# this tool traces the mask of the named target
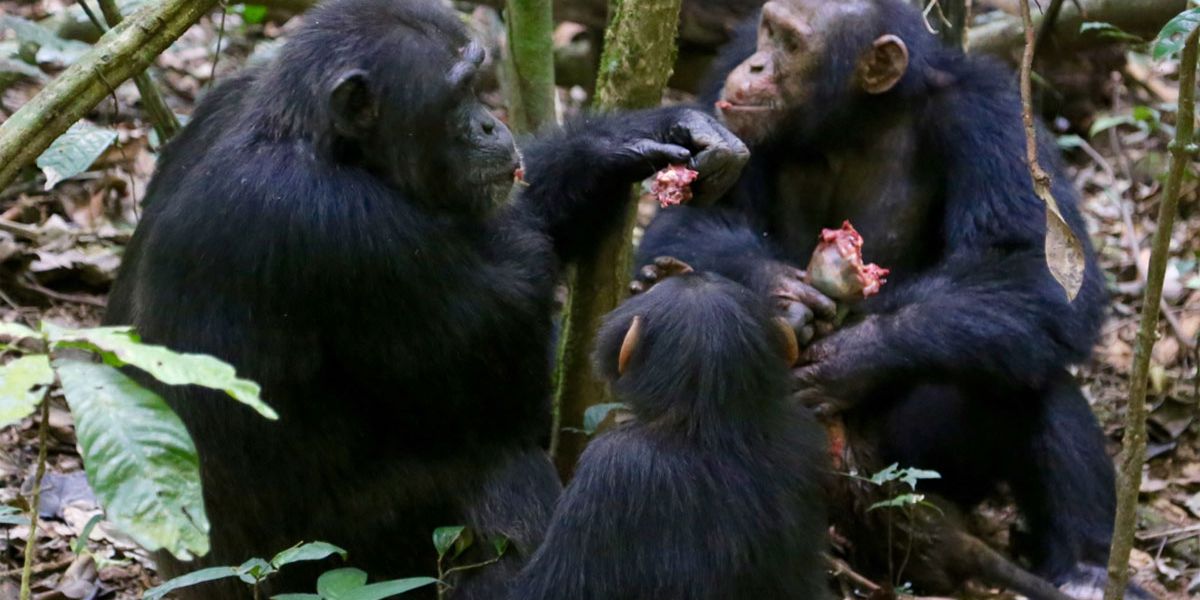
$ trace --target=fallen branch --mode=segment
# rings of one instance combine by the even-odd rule
[[[1092,21],[1109,23],[1129,33],[1149,39],[1154,37],[1164,24],[1186,7],[1186,0],[1079,0],[1062,3],[1060,11],[1053,20],[1053,27],[1046,30],[1045,36],[1052,36],[1060,49],[1101,44],[1111,44],[1112,41],[1092,33],[1080,33],[1082,23]],[[1024,39],[1023,21],[1020,17],[1004,16],[986,24],[971,28],[969,36],[969,45],[973,52],[1008,55],[1022,46]],[[1033,17],[1035,28],[1039,28],[1047,15],[1039,14]]]
[[[0,126],[0,189],[7,187],[25,166],[33,162],[53,141],[96,106],[118,85],[145,70],[157,56],[216,4],[218,0],[164,0],[156,3],[149,3],[104,35],[95,47],[22,107]]]

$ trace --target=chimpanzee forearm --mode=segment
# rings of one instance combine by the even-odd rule
[[[1067,365],[1087,359],[1101,311],[1096,309],[1101,292],[1095,269],[1090,270],[1083,289],[1075,301],[1069,303],[1060,285],[1051,278],[1041,252],[1031,249],[1004,254],[984,253],[971,256],[951,256],[941,268],[898,284],[859,307],[865,318],[842,331],[847,336],[837,344],[846,354],[835,361],[840,369],[873,371],[861,373],[870,381],[889,375],[934,372],[965,378],[982,377],[1040,387]]]
[[[669,108],[614,115],[592,115],[567,124],[562,131],[537,139],[523,151],[527,185],[520,198],[525,210],[533,215],[553,241],[559,256],[566,260],[574,259],[594,246],[599,239],[617,223],[630,197],[630,185],[669,163],[685,163],[690,155],[686,148],[667,141],[671,126],[683,111]]]

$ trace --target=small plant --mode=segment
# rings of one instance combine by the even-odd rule
[[[894,564],[893,549],[894,521],[891,517],[893,513],[898,513],[903,520],[903,527],[912,529],[917,520],[917,510],[924,508],[942,512],[938,506],[926,500],[926,495],[916,493],[918,481],[928,479],[941,479],[940,474],[936,471],[913,468],[900,468],[897,462],[867,478],[860,477],[851,472],[850,476],[877,486],[886,493],[891,494],[889,498],[874,503],[866,510],[869,512],[881,509],[889,511],[887,521],[887,539],[888,563],[890,578],[897,594],[906,594],[911,592],[909,582],[900,583],[910,557],[912,545],[912,534],[906,536],[905,552],[897,568]]]
[[[444,563],[456,559],[475,543],[475,534],[471,529],[464,526],[449,526],[436,529],[433,534],[433,543],[438,554],[437,568],[438,572],[438,596],[439,600],[443,599],[452,586],[446,582],[448,576],[454,573],[481,568],[498,562],[503,556],[509,544],[509,540],[502,536],[496,537],[491,540],[492,546],[496,553],[495,557],[480,562],[447,568]]]
[[[230,578],[237,578],[253,588],[255,599],[259,598],[259,586],[285,566],[297,562],[321,560],[336,554],[344,560],[348,553],[342,548],[324,542],[301,543],[279,553],[268,561],[261,558],[252,558],[238,566],[223,566],[201,569],[173,579],[147,591],[142,600],[158,600],[171,591],[203,583]],[[436,582],[433,578],[423,577],[410,578],[367,584],[368,575],[364,571],[354,568],[340,568],[323,573],[317,580],[317,594],[291,593],[272,596],[275,600],[379,600],[401,594]]]
[[[209,526],[204,510],[196,449],[181,420],[158,394],[139,385],[128,373],[128,366],[169,385],[196,385],[220,390],[269,419],[277,419],[275,412],[261,400],[259,385],[237,376],[233,367],[211,356],[178,353],[161,346],[143,344],[129,327],[65,328],[44,321],[38,330],[15,323],[0,324],[0,353],[18,356],[0,368],[0,427],[16,423],[40,409],[39,452],[30,506],[38,506],[47,445],[49,396],[57,391],[64,397],[74,417],[76,433],[88,479],[110,522],[148,550],[164,549],[183,561],[209,552]],[[27,543],[20,598],[29,598],[33,543]],[[36,539],[37,514],[29,514],[30,540]]]

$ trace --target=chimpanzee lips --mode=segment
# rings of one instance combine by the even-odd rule
[[[767,112],[775,110],[776,106],[772,103],[764,104],[739,104],[724,100],[718,100],[715,105],[717,109],[723,112],[728,112],[732,111],[739,112]]]

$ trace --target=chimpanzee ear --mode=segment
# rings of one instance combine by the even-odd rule
[[[800,353],[799,345],[793,328],[787,320],[781,317],[776,317],[775,321],[784,337],[785,345],[785,358],[789,367],[794,366],[799,359]]]
[[[375,127],[378,116],[378,104],[371,90],[367,72],[360,69],[353,69],[342,74],[334,85],[330,95],[330,105],[335,129],[338,134],[355,139],[364,137]]]
[[[622,345],[619,352],[618,361],[618,375],[623,375],[626,370],[628,363],[640,340],[641,334],[642,318],[635,315],[624,337]]]
[[[876,39],[871,48],[860,60],[857,71],[857,79],[862,90],[870,94],[882,94],[892,89],[902,78],[907,70],[909,62],[908,50],[902,39],[895,35],[887,34]]]

